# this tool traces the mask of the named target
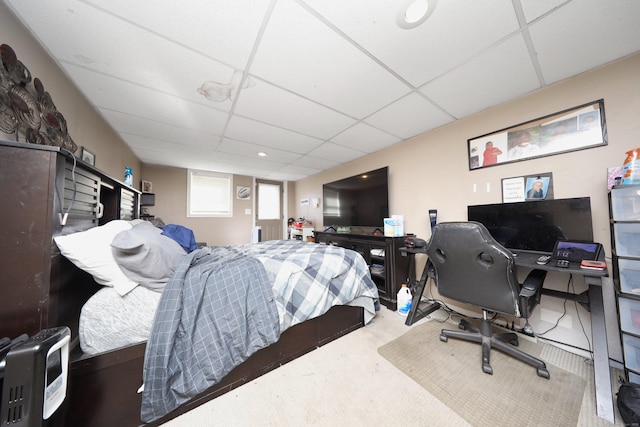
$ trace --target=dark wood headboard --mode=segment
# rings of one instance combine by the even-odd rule
[[[54,241],[54,237],[89,229],[115,219],[133,219],[139,217],[139,191],[129,187],[76,158],[69,152],[56,147],[6,141],[0,141],[0,169],[3,173],[0,188],[0,217],[3,221],[0,237],[0,293],[3,297],[0,313],[0,337],[14,338],[22,334],[33,335],[43,329],[58,326],[70,326],[73,338],[77,336],[79,314],[83,303],[100,288],[89,275],[77,268],[61,255]],[[66,212],[67,218],[64,226],[60,218]]]

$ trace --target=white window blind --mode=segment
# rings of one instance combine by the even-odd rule
[[[213,172],[189,170],[188,183],[188,206],[187,217],[232,217],[232,175],[228,174],[222,174]]]

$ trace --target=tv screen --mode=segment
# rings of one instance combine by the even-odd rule
[[[593,241],[592,217],[589,197],[576,198],[519,202],[514,203],[479,205],[468,206],[468,220],[483,223],[496,240],[505,247],[513,251],[552,252],[556,240],[576,240]]]
[[[388,198],[388,167],[363,173],[323,185],[323,221],[325,227],[333,226],[360,227],[383,227],[384,218],[389,217]]]

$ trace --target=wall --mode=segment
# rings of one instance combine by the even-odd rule
[[[253,190],[251,200],[239,200],[235,198],[235,187],[240,186],[248,186],[253,188],[253,181],[252,177],[233,175],[233,184],[234,196],[233,203],[233,217],[213,218],[207,218],[187,217],[187,181],[188,173],[187,169],[148,165],[143,165],[141,179],[152,181],[153,191],[156,196],[155,206],[149,208],[149,213],[163,220],[166,224],[173,223],[182,225],[193,230],[197,241],[205,242],[209,245],[230,245],[248,243],[251,239],[251,230],[253,223],[253,215],[244,213],[246,208],[253,212],[253,203],[254,197]]]
[[[32,78],[39,78],[51,96],[59,112],[64,116],[69,130],[69,134],[78,146],[83,146],[96,155],[96,167],[115,179],[124,180],[124,166],[131,166],[135,180],[140,176],[141,168],[140,162],[133,152],[107,124],[100,115],[71,82],[66,75],[43,49],[7,7],[0,2],[0,44],[7,44],[14,50],[18,58],[31,73]],[[0,132],[0,138],[15,141],[15,135],[7,135]],[[75,155],[80,156],[79,148]]]
[[[604,244],[610,262],[611,251],[606,180],[607,166],[622,166],[626,151],[640,146],[640,53],[632,56],[459,121],[421,135],[397,145],[295,183],[294,199],[322,197],[322,184],[358,173],[388,165],[390,178],[390,210],[392,214],[404,214],[405,230],[424,238],[429,238],[428,209],[438,209],[438,221],[466,220],[466,205],[502,202],[501,179],[552,171],[555,198],[587,196],[591,197],[594,239]],[[526,161],[469,171],[467,159],[467,139],[603,98],[604,100],[608,134],[608,146],[589,149]],[[582,329],[581,320],[590,339],[588,312],[568,303],[568,312],[558,328],[548,334],[550,338],[582,348],[589,348]],[[564,309],[562,300],[543,297],[542,306],[531,321],[536,332],[551,328],[555,322],[543,321],[559,318]],[[294,215],[308,217],[320,230],[322,223],[322,208],[301,208],[296,202]],[[568,284],[562,274],[547,279],[549,286],[566,291]],[[575,277],[572,283],[578,293],[586,288],[582,279]],[[610,298],[607,309],[615,314],[615,306]],[[475,184],[478,191],[472,192]]]

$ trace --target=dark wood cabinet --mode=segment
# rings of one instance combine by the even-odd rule
[[[315,232],[316,243],[336,245],[359,252],[364,258],[370,269],[372,278],[378,288],[381,303],[392,310],[397,310],[397,293],[403,283],[407,283],[408,279],[414,276],[410,270],[411,258],[401,254],[399,249],[404,247],[404,237],[390,237],[369,235],[320,232]]]
[[[64,274],[86,274],[77,269],[61,268],[68,261],[60,253],[52,238],[56,236],[81,231],[114,219],[133,219],[139,216],[139,191],[129,187],[55,147],[4,141],[0,141],[0,219],[2,223],[0,234],[0,293],[2,300],[0,311],[0,336],[13,338],[25,333],[31,336],[45,328],[66,325],[77,331],[77,325],[68,323],[77,322],[78,313],[71,313],[61,303],[72,304],[71,298],[85,298],[84,292],[64,288],[71,281]],[[90,289],[93,281],[87,276],[87,299],[95,290]]]

